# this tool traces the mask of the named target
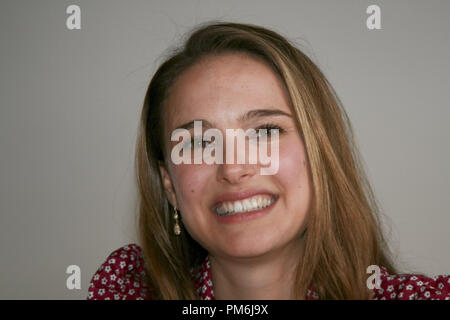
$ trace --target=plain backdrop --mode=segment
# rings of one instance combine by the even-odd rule
[[[351,119],[373,188],[387,220],[387,231],[399,263],[407,272],[416,271],[431,275],[450,273],[450,174],[449,120],[450,82],[450,1],[366,1],[362,0],[320,1],[219,1],[209,0],[187,1],[99,1],[2,1],[0,6],[0,299],[85,299],[92,274],[114,249],[136,240],[136,191],[134,179],[134,155],[137,127],[146,87],[168,48],[179,44],[182,35],[198,23],[216,19],[262,25],[279,32],[293,41],[318,64],[335,88]],[[75,3],[81,7],[81,30],[67,30],[66,7]],[[66,289],[66,267],[73,264],[81,267],[81,290]],[[381,7],[381,30],[368,30],[366,7],[375,3]]]

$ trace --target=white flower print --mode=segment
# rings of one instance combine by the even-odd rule
[[[88,299],[110,299],[114,300],[129,299],[143,300],[147,299],[148,292],[146,292],[144,284],[140,282],[141,276],[145,278],[146,274],[142,267],[143,262],[139,251],[139,247],[131,244],[117,250],[110,255],[93,276],[89,286],[88,295]],[[427,277],[411,274],[394,275],[389,273],[382,267],[384,276],[383,281],[383,287],[373,291],[376,295],[374,298],[383,300],[398,299],[436,300],[443,299],[450,300],[450,295],[448,291],[450,281],[450,277],[444,276]],[[213,285],[210,272],[210,263],[208,259],[200,265],[190,268],[190,274],[195,277],[195,287],[198,298],[205,300],[214,300]],[[307,299],[320,299],[319,295],[313,290],[308,289]]]

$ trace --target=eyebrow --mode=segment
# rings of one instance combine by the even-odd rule
[[[245,122],[253,118],[267,117],[278,116],[286,116],[292,118],[292,115],[278,109],[256,109],[248,112],[244,115],[239,118],[240,123],[241,122]]]
[[[246,122],[254,118],[268,117],[277,116],[286,116],[292,118],[290,114],[278,109],[254,109],[256,110],[251,110],[245,114],[238,118],[239,122]],[[212,128],[213,126],[209,121],[202,119],[195,119],[177,127],[177,129],[184,129],[188,130],[194,128],[194,121],[202,121],[202,126],[209,128]]]

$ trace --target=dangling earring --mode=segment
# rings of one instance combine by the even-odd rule
[[[180,235],[181,231],[180,224],[179,226],[178,219],[178,211],[175,206],[174,209],[174,216],[173,216],[175,220],[174,231],[175,235]]]

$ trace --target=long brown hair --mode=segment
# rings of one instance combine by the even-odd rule
[[[226,22],[210,22],[194,28],[182,46],[172,51],[168,59],[159,66],[150,83],[146,94],[141,117],[136,150],[136,167],[139,195],[139,239],[153,299],[197,299],[190,271],[206,257],[207,253],[186,231],[176,237],[173,232],[172,208],[164,192],[159,164],[167,164],[168,158],[165,153],[163,119],[165,102],[173,83],[181,73],[204,57],[226,53],[244,53],[265,61],[279,77],[288,93],[300,134],[305,144],[313,189],[310,215],[304,239],[305,243],[304,255],[300,256],[296,279],[297,298],[305,298],[307,288],[312,284],[321,299],[366,299],[370,297],[366,284],[367,276],[366,270],[369,265],[383,266],[391,273],[395,273],[388,247],[382,232],[379,209],[365,172],[350,122],[341,102],[330,84],[318,67],[303,53],[290,42],[276,32],[255,25]]]

